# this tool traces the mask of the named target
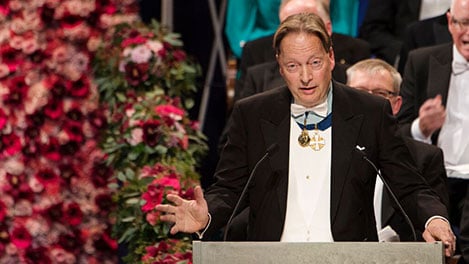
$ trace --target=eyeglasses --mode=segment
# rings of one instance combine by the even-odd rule
[[[324,64],[324,59],[322,58],[312,58],[311,60],[306,63],[306,64],[311,70],[316,71],[322,69],[322,68]],[[283,64],[283,67],[290,73],[295,73],[299,71],[301,67],[301,64],[299,63],[294,62],[291,62]]]
[[[463,19],[459,20],[453,17],[451,17],[451,23],[455,25],[458,30],[462,30],[460,31],[467,30],[469,27],[469,19]]]
[[[374,95],[380,96],[384,98],[389,99],[393,97],[399,95],[395,92],[392,92],[387,90],[381,89],[368,89],[361,87],[355,87],[358,89],[362,91],[370,93]]]

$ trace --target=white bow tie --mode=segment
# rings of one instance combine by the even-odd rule
[[[469,63],[465,62],[453,61],[452,65],[453,73],[456,75],[460,74],[468,70],[469,70]]]
[[[297,117],[302,115],[306,112],[313,112],[317,115],[323,117],[327,116],[327,109],[328,105],[327,104],[327,100],[324,101],[324,102],[313,107],[308,108],[298,104],[292,103],[291,106],[291,112],[294,117]]]

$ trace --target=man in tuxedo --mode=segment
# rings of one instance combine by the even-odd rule
[[[452,41],[450,33],[448,29],[448,25],[446,16],[446,12],[439,16],[430,18],[423,20],[418,21],[411,24],[406,28],[403,39],[402,48],[400,52],[400,56],[398,68],[399,73],[403,74],[406,61],[407,61],[408,53],[412,50],[422,47],[432,46],[439,44],[448,43]]]
[[[368,59],[359,62],[347,69],[347,85],[354,88],[388,99],[391,105],[393,115],[397,115],[402,104],[402,99],[399,93],[402,80],[401,76],[396,69],[381,59]],[[443,160],[443,153],[438,147],[417,141],[409,137],[404,137],[404,141],[419,171],[426,181],[444,204],[448,207],[449,201],[446,182],[447,178]],[[401,241],[413,241],[413,235],[409,226],[401,212],[397,209],[392,197],[379,178],[377,178],[374,201],[375,201],[375,214],[378,231],[387,226],[391,226],[397,233]]]
[[[329,12],[329,5],[327,1],[317,0],[283,0],[279,10],[279,17],[281,22],[290,15],[303,12],[310,12],[319,15],[323,20],[326,25],[328,33],[332,38],[332,42],[334,45],[336,65],[342,65],[333,69],[333,78],[338,81],[345,82],[345,69],[352,64],[359,61],[370,57],[371,55],[369,44],[365,41],[342,34],[332,32],[332,25]],[[273,35],[260,38],[246,43],[243,50],[239,68],[239,78],[235,84],[235,101],[241,98],[248,93],[244,92],[245,87],[244,84],[247,77],[249,68],[253,66],[265,63],[261,68],[257,68],[254,72],[266,71],[263,80],[273,80],[274,84],[282,78],[278,73],[278,69],[275,57],[275,53],[272,47]],[[269,82],[264,82],[265,86],[269,86]]]
[[[170,232],[200,232],[200,236],[213,234],[226,225],[239,200],[240,210],[250,206],[247,239],[253,241],[294,241],[298,242],[367,241],[377,241],[377,236],[373,208],[373,200],[376,171],[362,156],[364,150],[368,159],[378,167],[391,185],[416,226],[425,232],[421,234],[426,241],[442,240],[446,247],[446,255],[451,255],[454,249],[454,236],[446,219],[447,215],[445,206],[424,182],[419,174],[401,137],[396,134],[397,127],[387,100],[355,90],[332,80],[331,73],[335,63],[331,39],[321,18],[313,13],[290,16],[281,23],[274,36],[274,46],[281,73],[288,85],[240,100],[235,104],[229,124],[227,143],[222,151],[216,174],[217,181],[203,193],[200,187],[195,187],[195,200],[187,200],[175,194],[167,195],[170,204],[159,204],[154,208],[161,212],[160,220],[174,223]],[[240,197],[243,190],[247,190],[246,196]]]
[[[378,58],[382,59],[392,65],[397,67],[399,59],[399,55],[402,45],[405,30],[408,25],[416,21],[440,15],[448,9],[451,0],[370,0],[368,6],[364,19],[359,31],[359,37],[365,40],[370,44],[372,54]]]
[[[440,147],[443,151],[448,180],[448,189],[450,200],[450,206],[449,210],[451,223],[459,230],[458,240],[464,259],[469,262],[469,140],[467,136],[469,129],[469,98],[468,93],[469,71],[467,71],[467,63],[469,59],[469,0],[453,0],[449,11],[446,15],[448,22],[448,28],[452,37],[452,43],[417,49],[410,52],[404,73],[401,94],[403,98],[403,104],[398,116],[401,122],[405,124],[405,131],[415,139],[434,144]]]

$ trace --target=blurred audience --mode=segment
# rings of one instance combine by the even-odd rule
[[[450,200],[450,221],[454,226],[463,259],[467,262],[469,258],[469,141],[468,135],[469,131],[469,93],[468,89],[469,79],[468,63],[469,57],[469,0],[452,0],[450,11],[446,13],[449,31],[452,37],[452,43],[416,49],[409,53],[408,60],[405,67],[401,92],[403,99],[403,104],[398,116],[401,122],[406,124],[405,132],[418,140],[434,144],[440,147],[443,151],[446,170],[448,177],[448,184]]]
[[[448,25],[446,16],[446,12],[439,16],[430,18],[415,22],[409,25],[406,29],[404,35],[403,41],[402,48],[400,52],[400,58],[398,64],[398,70],[402,75],[404,71],[405,62],[406,63],[408,54],[410,51],[420,47],[425,47],[440,44],[451,42],[451,37],[450,33],[448,29]]]
[[[437,16],[443,13],[449,8],[451,0],[369,0],[368,8],[358,36],[368,41],[371,47],[371,51],[373,55],[384,60],[390,64],[397,67],[400,52],[406,26],[413,22],[432,17]]]
[[[278,15],[279,6],[282,0],[227,0],[225,27],[225,34],[232,52],[238,58],[240,58],[244,44],[249,41],[262,37],[273,34],[280,23]]]

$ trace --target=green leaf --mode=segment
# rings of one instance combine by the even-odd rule
[[[140,199],[138,198],[131,198],[127,200],[126,199],[126,204],[132,205],[134,204],[138,204],[140,203]]]

